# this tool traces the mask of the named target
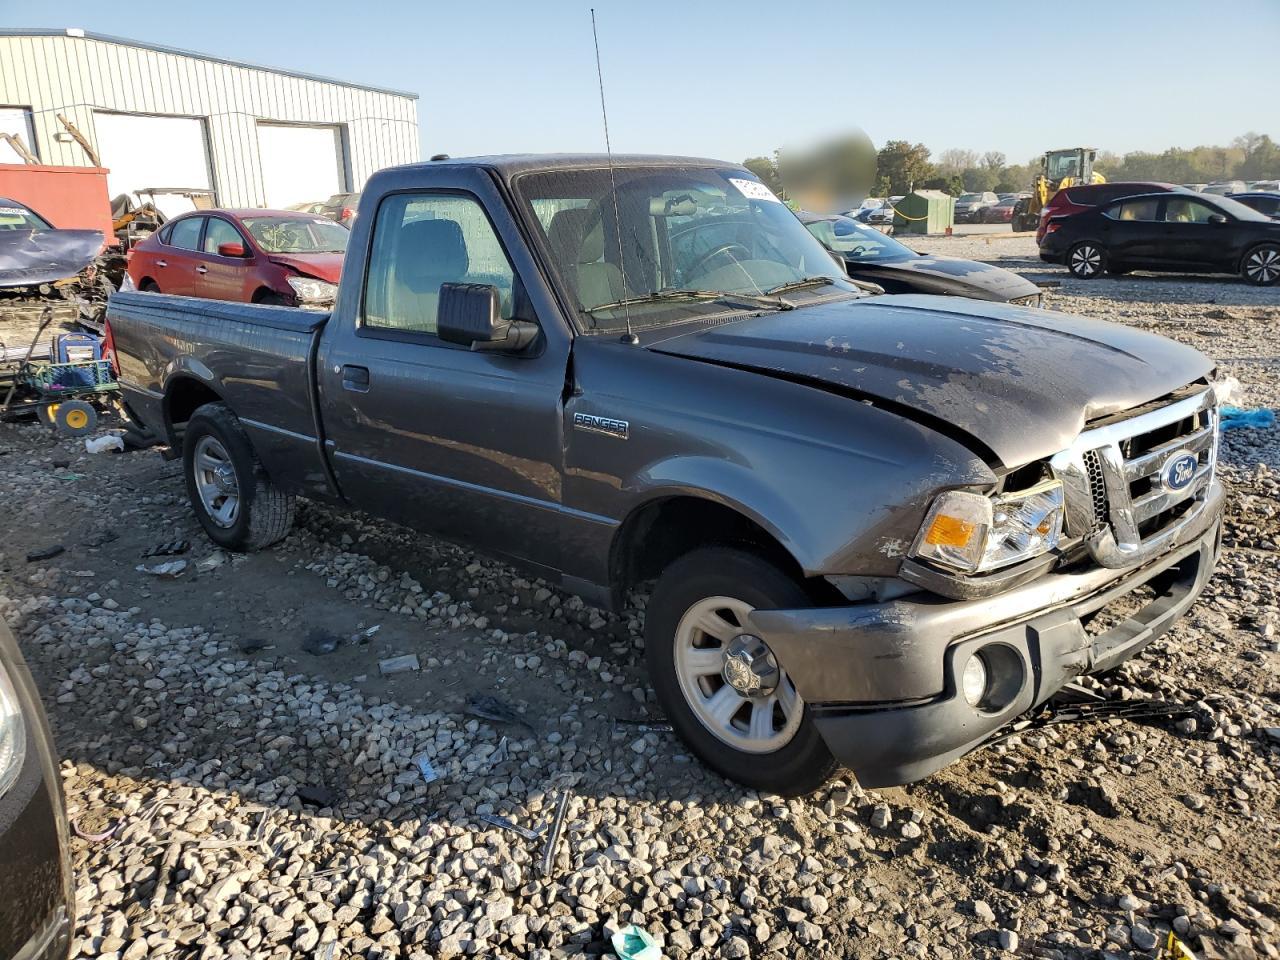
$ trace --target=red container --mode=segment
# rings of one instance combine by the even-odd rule
[[[0,164],[0,195],[26,204],[56,227],[67,229],[93,229],[102,231],[108,245],[116,245],[112,223],[106,168],[11,164]]]

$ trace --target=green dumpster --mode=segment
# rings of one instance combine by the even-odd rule
[[[954,198],[942,191],[922,189],[908,194],[895,205],[894,230],[899,233],[924,234],[941,234],[954,225]]]

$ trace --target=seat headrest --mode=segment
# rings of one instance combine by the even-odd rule
[[[599,207],[593,206],[568,209],[557,212],[551,219],[547,233],[549,242],[563,264],[572,265],[594,263],[602,259],[604,252],[604,237]]]
[[[395,274],[399,282],[416,292],[434,292],[444,280],[462,280],[469,270],[469,260],[462,230],[458,222],[448,219],[425,219],[402,224],[396,252]]]

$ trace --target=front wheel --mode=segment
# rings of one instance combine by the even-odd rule
[[[660,577],[649,605],[646,626],[646,657],[656,693],[676,731],[702,761],[726,777],[753,788],[782,795],[802,795],[817,789],[831,777],[838,765],[818,733],[804,701],[766,643],[747,631],[747,617],[755,608],[774,609],[811,605],[812,601],[797,581],[765,559],[738,549],[719,547],[699,549],[674,562]]]
[[[213,542],[227,549],[246,552],[263,549],[286,536],[292,524],[294,499],[274,485],[258,460],[239,420],[224,403],[211,403],[200,407],[191,417],[184,432],[183,453],[184,472],[190,500],[199,521]]]
[[[1280,244],[1264,243],[1250,250],[1242,260],[1241,269],[1242,278],[1250,284],[1267,286],[1276,284],[1280,279]]]
[[[1104,249],[1092,240],[1075,244],[1068,253],[1067,260],[1067,267],[1073,275],[1081,279],[1094,279],[1101,275],[1107,268],[1107,258]]]

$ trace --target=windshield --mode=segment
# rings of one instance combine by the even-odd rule
[[[982,200],[982,194],[976,193],[967,193],[962,195],[958,198],[958,202],[974,202]]]
[[[264,252],[283,254],[322,253],[345,253],[350,233],[347,228],[330,220],[318,218],[310,219],[275,217],[256,217],[242,219],[244,225]]]
[[[849,217],[841,216],[833,218],[820,220],[807,224],[808,231],[821,242],[823,246],[847,259],[866,262],[896,260],[916,256],[914,251],[888,236]]]
[[[789,210],[764,185],[744,170],[673,166],[613,169],[617,192],[614,199],[609,169],[569,170],[523,175],[514,184],[525,210],[540,231],[547,251],[566,287],[575,295],[584,331],[621,331],[629,320],[633,328],[655,327],[739,309],[787,309],[801,299],[858,293],[838,265]]]
[[[53,229],[49,223],[28,208],[10,202],[0,201],[0,230],[44,230]]]

